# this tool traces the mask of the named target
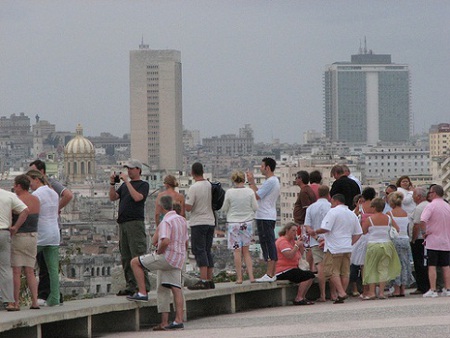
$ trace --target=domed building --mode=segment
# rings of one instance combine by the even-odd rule
[[[65,176],[68,182],[73,183],[83,183],[87,180],[95,179],[95,148],[91,142],[83,136],[83,129],[79,123],[76,129],[76,136],[66,144],[64,151]]]

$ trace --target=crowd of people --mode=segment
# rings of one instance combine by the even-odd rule
[[[4,303],[8,303],[5,308],[8,311],[20,311],[21,276],[23,271],[31,297],[31,304],[30,309],[37,310],[42,306],[54,306],[62,304],[63,300],[60,292],[59,269],[60,256],[59,251],[60,240],[59,217],[60,211],[69,203],[73,196],[72,192],[56,180],[47,178],[45,162],[37,160],[32,162],[26,174],[19,175],[14,179],[13,192],[0,189],[0,202],[2,206],[0,213],[0,259],[0,294]],[[39,269],[39,283],[37,280],[35,272],[36,263]]]
[[[384,197],[378,197],[374,188],[362,186],[346,165],[334,165],[330,174],[335,179],[331,187],[322,185],[322,174],[317,170],[310,173],[303,170],[296,172],[295,183],[300,189],[293,211],[293,221],[283,225],[276,239],[277,203],[280,193],[280,183],[275,174],[276,160],[266,157],[261,160],[260,172],[266,179],[258,188],[253,172],[234,171],[231,176],[233,187],[226,191],[221,211],[226,216],[228,247],[233,252],[237,285],[244,282],[244,264],[250,283],[271,283],[277,280],[287,280],[298,284],[298,291],[293,301],[293,305],[311,305],[315,303],[305,297],[316,276],[321,294],[315,302],[325,302],[329,298],[336,304],[342,304],[350,295],[365,300],[405,297],[407,289],[415,282],[418,288],[410,294],[421,294],[425,297],[450,296],[450,205],[443,199],[444,193],[442,186],[433,185],[429,188],[413,186],[408,176],[402,176],[392,185],[386,186]],[[183,270],[187,255],[189,235],[185,213],[189,213],[189,225],[191,233],[191,249],[200,272],[199,282],[189,286],[190,290],[215,289],[213,278],[214,260],[211,252],[216,222],[215,211],[212,206],[212,185],[204,176],[203,164],[197,162],[192,165],[191,174],[194,180],[185,197],[175,190],[178,184],[174,176],[168,174],[164,179],[164,190],[157,195],[154,216],[157,229],[151,240],[154,250],[148,253],[144,221],[146,200],[149,192],[149,184],[141,179],[142,163],[131,159],[123,166],[128,170],[117,175],[111,172],[109,197],[111,201],[118,201],[119,247],[126,285],[116,294],[132,301],[147,301],[150,287],[147,271],[154,271],[157,275],[157,303],[162,322],[153,330],[182,329],[185,304],[183,292]],[[23,269],[31,295],[31,309],[38,309],[42,306],[54,306],[62,303],[59,287],[59,252],[60,234],[58,220],[60,211],[72,199],[72,193],[55,180],[49,180],[45,174],[45,163],[38,160],[30,164],[30,171],[15,178],[14,193],[0,190],[0,201],[4,207],[0,212],[0,291],[8,311],[19,311],[20,277]],[[255,224],[266,269],[263,276],[255,279],[249,248],[253,238]],[[440,291],[437,285],[437,266],[443,270],[444,285]],[[173,321],[169,321],[171,295],[177,312]],[[39,284],[36,279],[34,268],[37,261],[39,268]],[[329,297],[326,291],[327,280],[330,287]],[[411,267],[411,258],[414,263],[414,277]],[[359,278],[363,287],[359,290]]]

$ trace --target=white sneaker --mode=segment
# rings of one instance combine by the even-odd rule
[[[450,297],[450,290],[446,289],[443,289],[441,295],[442,296],[446,297]]]
[[[276,280],[276,276],[272,277],[270,277],[266,274],[260,278],[256,279],[255,281],[259,283],[268,282],[275,282]]]
[[[38,299],[38,306],[42,307],[46,307],[47,305],[47,304],[46,300],[42,299]]]
[[[427,291],[424,295],[423,293],[423,298],[434,298],[438,297],[438,293],[437,292],[430,289],[431,290]]]

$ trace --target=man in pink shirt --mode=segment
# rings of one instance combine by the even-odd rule
[[[428,261],[428,271],[430,286],[430,290],[422,295],[426,298],[431,297],[433,298],[438,296],[436,289],[436,266],[442,267],[445,287],[441,296],[450,296],[450,209],[450,205],[443,200],[444,191],[441,185],[435,185],[430,188],[429,196],[432,202],[426,206],[421,215],[421,222],[424,224],[426,231],[424,236],[425,240],[425,248],[427,249]]]
[[[148,301],[148,297],[144,279],[145,269],[151,271],[157,271],[158,282],[157,297],[158,312],[162,313],[162,317],[161,324],[157,326],[154,330],[161,330],[180,329],[184,328],[183,321],[183,314],[182,269],[185,261],[188,243],[188,232],[186,220],[181,216],[177,215],[172,209],[173,198],[167,195],[161,197],[159,202],[164,215],[152,240],[153,244],[157,245],[157,252],[133,258],[131,261],[131,266],[139,288],[139,292],[131,296],[126,296],[129,301]],[[176,313],[175,319],[170,325],[168,321],[170,309],[170,290],[172,291]]]

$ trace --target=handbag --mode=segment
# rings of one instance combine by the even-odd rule
[[[389,227],[388,234],[390,239],[393,240],[397,238],[398,238],[399,234],[395,227],[393,227],[390,216],[388,216],[389,218]]]

